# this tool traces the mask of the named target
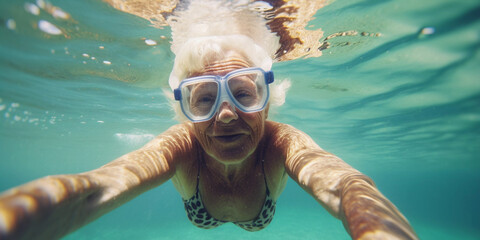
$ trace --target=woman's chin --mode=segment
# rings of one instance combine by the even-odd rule
[[[209,153],[209,155],[216,159],[218,161],[222,163],[227,165],[234,164],[238,164],[242,162],[246,159],[254,152],[255,148],[249,147],[248,147],[244,145],[242,146],[223,147],[220,151],[220,149],[215,150]]]

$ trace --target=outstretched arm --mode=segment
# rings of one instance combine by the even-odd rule
[[[390,201],[378,191],[371,179],[356,170],[334,155],[323,150],[306,134],[288,125],[279,125],[277,129],[276,145],[284,149],[285,159],[285,166],[288,173],[302,188],[310,194],[334,216],[340,219],[353,239],[419,239],[416,235],[406,219]]]
[[[125,155],[98,169],[84,173],[78,174],[50,176],[33,181],[7,191],[0,195],[0,239],[57,239],[77,229],[130,200],[142,193],[165,182],[175,174],[175,160],[182,157],[181,153],[187,151],[190,146],[189,139],[189,133],[183,125],[176,125],[140,149]]]

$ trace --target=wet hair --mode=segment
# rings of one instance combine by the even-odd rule
[[[225,58],[230,51],[234,51],[244,57],[247,62],[251,64],[251,67],[259,67],[267,71],[271,69],[272,64],[272,60],[263,48],[255,44],[252,40],[245,36],[241,35],[231,35],[233,36],[209,37],[204,37],[188,40],[184,46],[177,54],[175,59],[174,66],[169,79],[169,84],[172,90],[178,87],[182,80],[189,77],[194,73],[202,73],[212,60],[220,60]],[[274,83],[270,85],[270,93],[269,104],[275,106],[280,106],[284,104],[287,91],[291,84],[289,80],[280,80],[276,79]],[[176,115],[176,119],[180,121],[187,120],[181,110],[180,103],[173,100],[173,94],[171,92],[166,93],[170,98],[172,106]]]
[[[194,73],[203,72],[206,66],[210,65],[210,62],[225,59],[228,54],[233,51],[244,57],[247,62],[250,63],[251,67],[259,67],[267,71],[271,69],[272,63],[272,59],[266,51],[255,43],[249,37],[242,35],[230,35],[228,36],[212,36],[189,39],[176,54],[176,56],[173,69],[170,75],[169,84],[172,89],[178,87],[180,81],[190,76]]]
[[[267,71],[271,69],[274,56],[279,47],[279,38],[266,27],[265,20],[247,8],[229,2],[209,0],[205,1],[191,1],[187,7],[167,19],[172,30],[172,43],[171,50],[176,55],[174,65],[169,78],[169,85],[172,90],[178,87],[181,81],[195,73],[202,73],[210,62],[224,59],[233,51],[241,56],[253,67],[259,67]],[[284,104],[286,92],[290,86],[290,82],[276,79],[274,83],[270,85],[270,95],[269,104],[279,106]],[[182,121],[187,119],[181,111],[180,104],[172,99],[174,94],[166,92],[170,98],[178,120]]]

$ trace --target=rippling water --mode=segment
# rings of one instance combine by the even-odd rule
[[[336,154],[355,167],[373,178],[382,192],[404,213],[422,239],[479,239],[480,191],[480,79],[480,4],[476,1],[425,0],[356,1],[336,0],[318,11],[308,28],[324,30],[324,36],[345,31],[358,31],[357,36],[339,36],[330,40],[331,48],[323,50],[323,56],[278,63],[273,68],[277,78],[289,78],[293,83],[284,106],[271,110],[271,119],[293,125],[311,135],[323,148]],[[0,6],[0,151],[0,191],[46,175],[87,171],[100,166],[140,146],[175,123],[173,116],[162,90],[168,87],[167,80],[174,58],[169,48],[170,30],[151,27],[148,21],[119,11],[100,1],[1,1]],[[279,201],[276,217],[267,229],[257,233],[248,233],[231,225],[207,231],[194,228],[186,218],[180,197],[169,183],[147,193],[71,235],[67,239],[181,239],[206,239],[228,236],[233,239],[349,239],[341,223],[333,218],[291,181]]]

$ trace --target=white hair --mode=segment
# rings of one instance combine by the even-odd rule
[[[190,76],[191,74],[200,72],[208,65],[210,60],[220,60],[225,58],[226,54],[230,51],[234,51],[244,57],[252,66],[259,67],[266,71],[270,71],[272,64],[272,59],[264,49],[256,44],[253,40],[246,36],[242,35],[228,35],[226,36],[217,36],[199,37],[190,39],[184,44],[182,48],[177,51],[173,69],[170,75],[169,82],[171,89],[177,88],[181,80]]]
[[[172,30],[172,43],[171,50],[176,55],[174,65],[169,78],[169,85],[172,90],[178,87],[181,81],[195,73],[202,72],[211,59],[220,60],[225,58],[226,54],[232,51],[241,55],[254,67],[259,67],[266,71],[271,70],[272,65],[275,54],[279,47],[279,38],[267,28],[265,20],[256,13],[233,1],[199,0],[190,2],[188,8],[177,12],[168,20]],[[276,81],[270,87],[270,96],[269,103],[278,106],[282,105],[285,100],[286,92],[290,86],[290,81]],[[180,104],[174,100],[171,92],[164,91],[170,99],[176,114],[176,118],[181,121],[187,120],[181,112]]]

